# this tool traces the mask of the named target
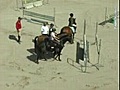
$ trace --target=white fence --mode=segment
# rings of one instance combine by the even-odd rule
[[[28,10],[23,10],[23,17],[26,18],[26,16],[30,16],[32,21],[35,21],[41,23],[50,21],[54,23],[55,25],[55,10],[54,8],[54,12],[53,16],[41,14],[37,12],[27,11]]]
[[[49,0],[16,0],[16,5],[17,9],[24,9],[22,8],[29,9],[35,7],[41,6],[49,3]]]

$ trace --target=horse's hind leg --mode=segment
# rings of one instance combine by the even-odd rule
[[[58,55],[58,60],[61,61],[60,56],[60,52]]]
[[[46,62],[47,60],[46,56],[45,58],[45,53],[43,53],[43,57],[45,60]]]
[[[36,58],[35,63],[39,64],[38,59],[39,61],[39,56],[37,54],[37,60]]]
[[[55,57],[54,55],[54,59],[57,60],[58,57],[58,61],[61,61],[60,56],[58,53]]]

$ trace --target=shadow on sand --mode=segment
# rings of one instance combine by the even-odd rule
[[[27,56],[28,60],[33,61],[31,62],[35,62],[36,59],[37,61],[37,54],[35,52],[34,48],[27,49],[27,51],[32,54],[29,56]],[[53,54],[51,52],[47,52],[47,54],[45,54],[46,59],[50,59],[53,58]],[[43,55],[41,53],[41,58],[38,59],[41,60],[45,61],[44,58],[42,58]]]
[[[16,36],[14,35],[9,35],[9,39],[12,40],[16,41],[17,42],[18,42]]]

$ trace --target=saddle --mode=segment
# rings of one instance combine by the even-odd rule
[[[53,51],[54,49],[55,48],[59,46],[61,44],[59,42],[55,40],[51,40],[50,38],[46,38],[45,40],[45,44],[48,51]]]

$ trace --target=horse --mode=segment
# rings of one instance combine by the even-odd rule
[[[58,60],[61,61],[60,57],[62,49],[63,49],[64,45],[67,41],[71,42],[71,38],[72,39],[69,35],[65,33],[62,33],[57,35],[58,36],[60,41],[59,44],[53,46],[55,47],[52,49],[51,50],[49,46],[51,45],[47,42],[49,42],[48,38],[49,40],[48,36],[40,35],[41,36],[36,36],[34,40],[35,51],[37,55],[37,60],[34,61],[38,64],[39,63],[38,60],[41,56],[42,57],[46,60],[47,60],[45,56],[45,55],[47,52],[48,51],[53,52],[53,58],[56,59],[57,59],[58,56]]]
[[[72,39],[70,43],[73,44],[74,42],[74,34],[75,34],[72,29],[72,28],[69,27],[69,26],[65,26],[61,29],[60,33],[64,33],[68,34],[71,38],[72,36]]]

